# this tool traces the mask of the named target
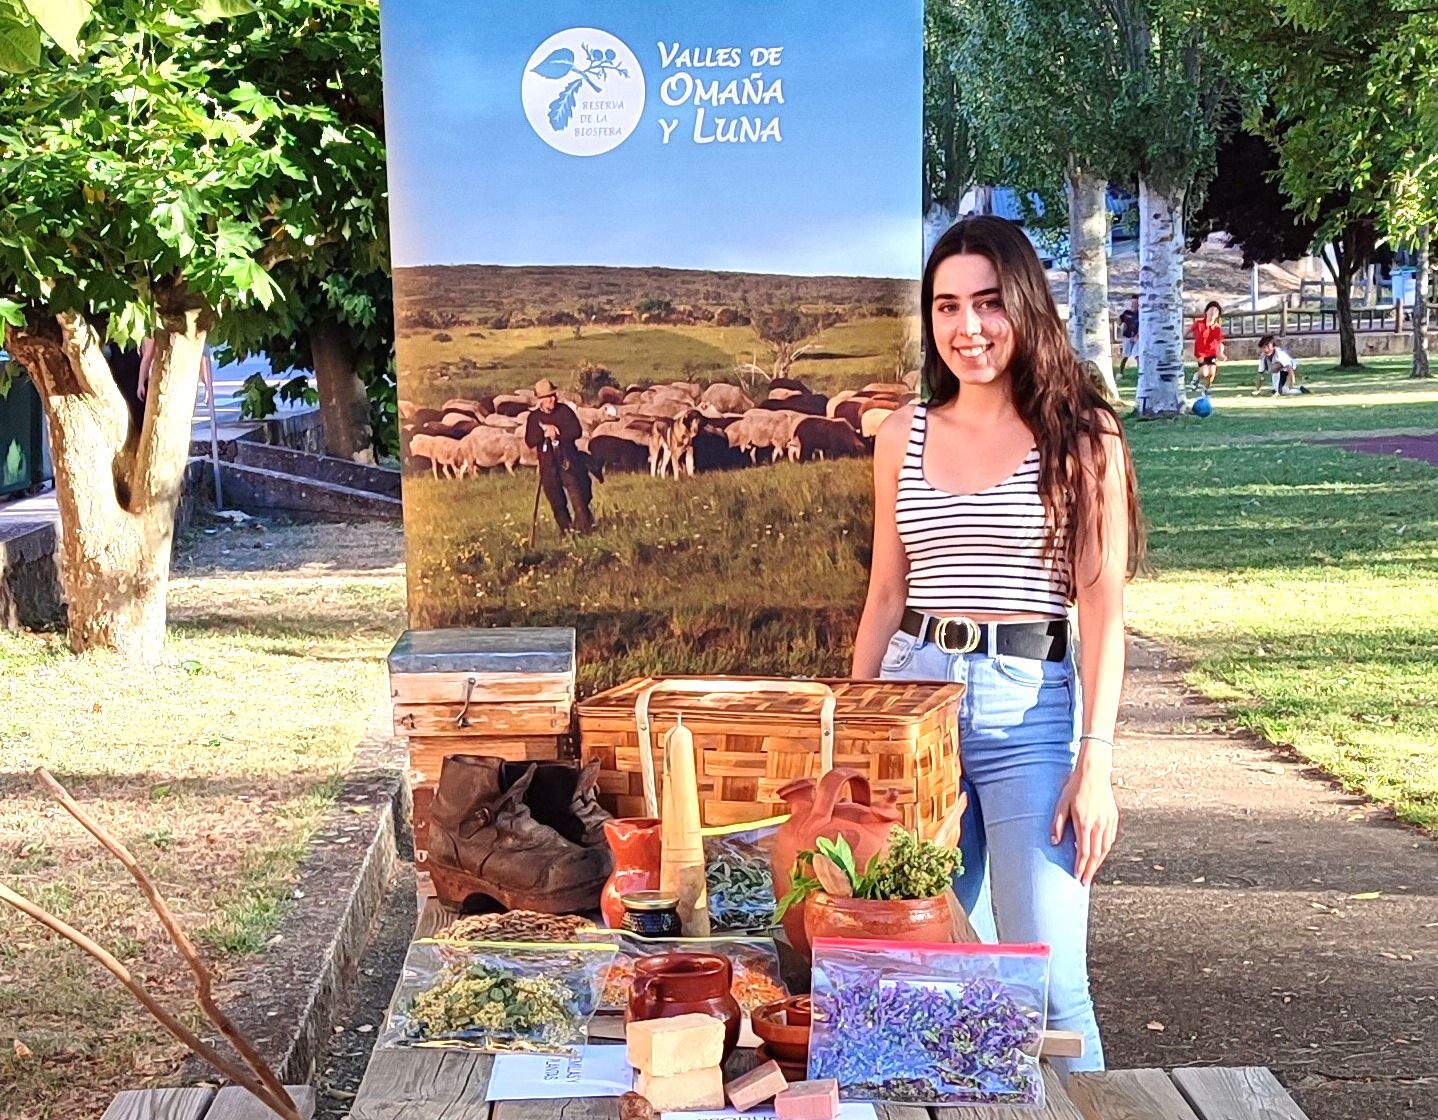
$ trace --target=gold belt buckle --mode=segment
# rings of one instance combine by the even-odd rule
[[[964,654],[977,650],[982,634],[981,624],[974,620],[963,616],[949,616],[938,619],[933,632],[933,639],[937,647],[946,654]],[[951,627],[960,627],[961,638],[950,640],[949,629]]]

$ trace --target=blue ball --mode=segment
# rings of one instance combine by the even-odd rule
[[[1209,397],[1205,396],[1195,400],[1191,406],[1191,411],[1201,418],[1206,418],[1213,412],[1213,406]]]

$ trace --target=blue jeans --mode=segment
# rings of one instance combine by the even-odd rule
[[[1051,950],[1047,1025],[1083,1034],[1086,1054],[1080,1059],[1054,1060],[1055,1070],[1064,1073],[1105,1068],[1089,986],[1086,961],[1089,891],[1074,876],[1075,842],[1071,826],[1057,847],[1050,842],[1053,815],[1059,797],[1074,768],[1080,727],[1079,686],[1072,651],[1061,663],[1006,655],[946,653],[901,631],[890,642],[880,670],[883,679],[946,680],[966,684],[960,712],[962,787],[968,796],[960,843],[964,866],[954,889],[983,940],[1048,944]]]

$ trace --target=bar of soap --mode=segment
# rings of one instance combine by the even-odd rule
[[[740,1112],[745,1112],[787,1090],[788,1084],[778,1063],[771,1060],[756,1067],[727,1084],[725,1088],[731,1105]]]
[[[708,1015],[695,1013],[666,1018],[630,1022],[626,1026],[627,1059],[630,1065],[651,1077],[667,1077],[722,1065],[725,1028],[723,1021]]]
[[[635,1091],[648,1100],[656,1113],[702,1109],[716,1109],[724,1107],[725,1100],[722,1070],[717,1065],[669,1076],[650,1076],[641,1069],[636,1078]]]
[[[795,1082],[775,1097],[775,1108],[777,1120],[836,1120],[839,1110],[838,1082],[834,1079]]]

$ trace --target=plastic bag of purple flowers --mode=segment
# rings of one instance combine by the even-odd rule
[[[809,1079],[837,1079],[842,1099],[939,1106],[994,1105],[1041,1108],[1045,1099],[1038,1055],[1046,1018],[1049,951],[1046,945],[945,944],[820,938],[814,941]]]

